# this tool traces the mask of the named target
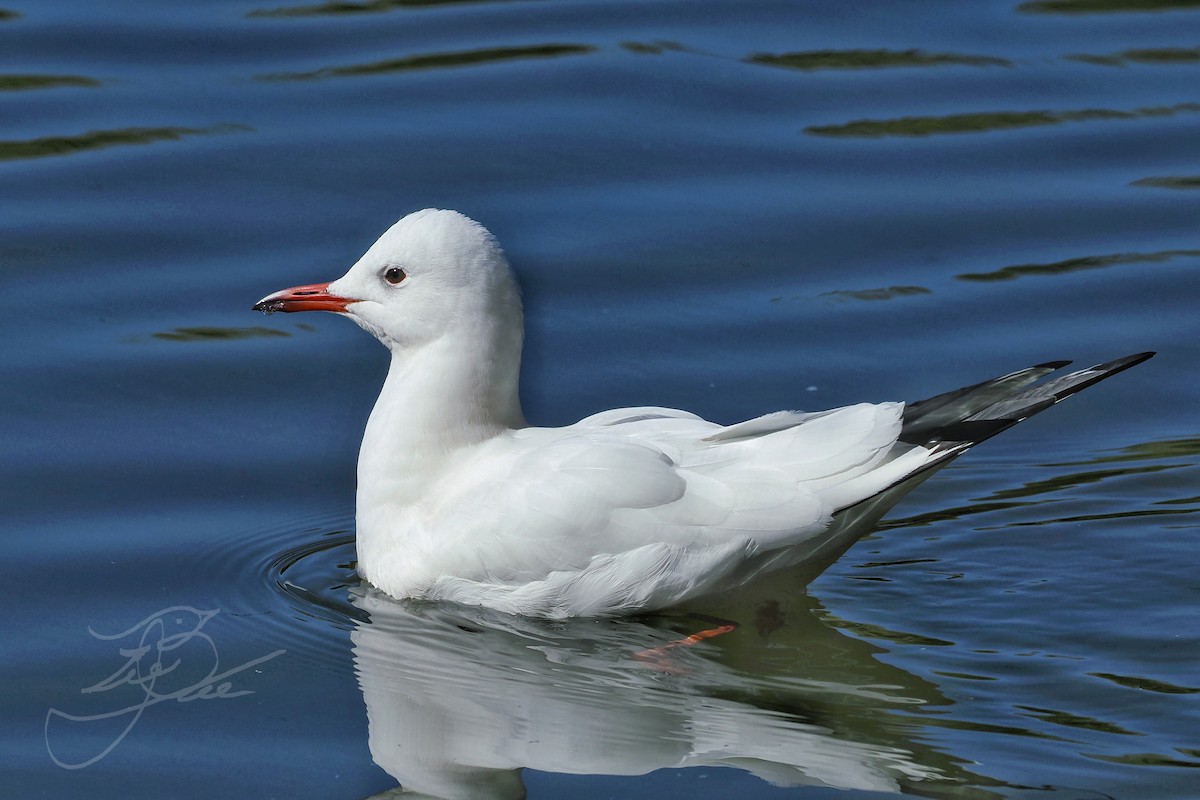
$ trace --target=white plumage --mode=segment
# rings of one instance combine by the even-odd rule
[[[358,567],[363,577],[392,596],[449,600],[538,616],[609,615],[661,608],[738,585],[765,572],[805,564],[818,568],[841,553],[911,486],[969,446],[1099,380],[1149,357],[1143,353],[1026,388],[1061,363],[1046,364],[919,403],[861,404],[819,413],[777,412],[724,428],[686,412],[660,408],[629,408],[602,412],[565,428],[528,427],[516,395],[524,326],[518,289],[501,250],[484,228],[454,211],[424,210],[401,219],[338,281],[283,290],[255,305],[262,311],[326,310],[346,314],[390,348],[390,371],[367,426],[359,459],[357,525]]]

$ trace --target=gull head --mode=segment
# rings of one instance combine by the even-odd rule
[[[405,216],[384,233],[342,277],[334,281],[294,287],[270,294],[252,307],[265,313],[320,310],[345,314],[395,352],[421,346],[453,334],[489,338],[521,329],[521,306],[518,287],[499,245],[483,226],[456,211],[427,209]]]

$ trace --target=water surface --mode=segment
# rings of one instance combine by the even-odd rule
[[[0,263],[5,271],[0,498],[5,511],[4,784],[11,796],[369,798],[398,787],[444,797],[875,797],[898,791],[940,797],[1191,798],[1200,772],[1200,585],[1195,576],[1200,448],[1196,393],[1200,238],[1200,4],[1088,0],[882,3],[414,1],[160,3],[5,0],[0,8]],[[774,586],[716,609],[739,630],[657,658],[645,655],[710,623],[682,612],[629,621],[542,624],[469,609],[388,602],[353,577],[353,475],[358,439],[386,367],[383,349],[342,319],[252,316],[249,305],[275,288],[337,277],[396,217],[428,205],[457,208],[485,223],[504,243],[525,287],[529,341],[523,385],[528,417],[553,426],[614,405],[668,404],[728,423],[772,410],[921,397],[1047,359],[1094,361],[1153,348],[1159,357],[990,442],[930,480],[806,591]],[[154,705],[136,685],[161,655]]]

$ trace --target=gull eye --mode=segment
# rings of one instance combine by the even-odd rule
[[[401,283],[407,278],[407,274],[402,268],[393,266],[387,269],[383,274],[384,279],[390,284],[397,285]]]

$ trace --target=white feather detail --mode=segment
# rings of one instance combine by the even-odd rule
[[[610,410],[563,429],[525,428],[498,436],[462,454],[451,482],[433,485],[438,504],[421,504],[408,516],[408,534],[392,546],[392,566],[371,580],[394,594],[417,594],[541,615],[611,614],[670,605],[710,590],[756,555],[794,546],[824,533],[835,510],[868,496],[872,486],[889,484],[900,470],[912,468],[918,457],[908,457],[902,467],[885,464],[899,433],[902,404],[861,404],[818,414],[787,413],[724,428],[684,413],[652,408]]]
[[[655,543],[617,554],[596,555],[585,567],[575,570],[555,570],[541,579],[524,582],[518,585],[490,583],[455,577],[444,577],[436,581],[428,593],[429,598],[490,607],[511,613],[561,618],[579,615],[611,615],[641,609],[666,607],[711,589],[753,552],[753,544],[746,539],[734,539],[721,546],[690,546]]]

